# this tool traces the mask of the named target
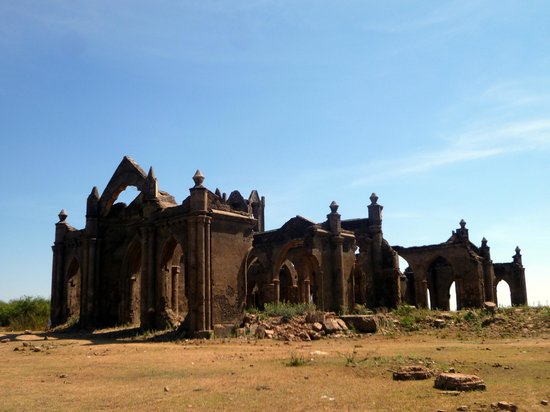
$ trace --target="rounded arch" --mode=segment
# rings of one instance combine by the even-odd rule
[[[288,254],[291,249],[303,246],[303,239],[296,239],[289,242],[282,246],[277,255],[274,261],[275,263],[273,267],[272,278],[274,280],[278,278],[279,272],[283,264],[288,258]]]
[[[511,292],[511,288],[508,282],[504,279],[500,279],[495,286],[496,290],[496,300],[499,307],[508,307],[512,306]]]
[[[172,310],[176,315],[184,317],[188,311],[188,274],[186,268],[186,256],[182,244],[177,240],[175,236],[171,235],[166,241],[163,246],[160,258],[160,272],[162,287],[161,291],[164,308]]]
[[[120,300],[119,315],[119,323],[124,324],[128,323],[139,327],[141,319],[141,287],[142,255],[141,241],[136,236],[129,245],[122,266],[122,283],[121,287],[122,295]]]
[[[428,267],[427,274],[427,287],[429,291],[430,304],[432,309],[449,310],[450,308],[450,298],[449,291],[452,283],[456,280],[454,270],[452,265],[444,256],[438,255]]]
[[[320,295],[320,265],[317,257],[311,254],[304,254],[301,259],[298,268],[298,279],[299,301],[306,303],[313,303],[318,304]]]
[[[80,317],[81,305],[81,288],[82,280],[80,264],[77,258],[73,257],[67,271],[66,280],[66,289],[67,291],[66,296],[67,318],[68,319],[72,317]]]
[[[297,303],[297,290],[298,274],[294,265],[288,258],[282,264],[279,270],[279,301],[284,302]]]
[[[247,273],[246,286],[247,290],[246,299],[246,306],[248,307],[263,308],[266,302],[265,289],[266,285],[265,274],[266,273],[265,268],[261,261],[258,257],[253,257],[247,266]]]

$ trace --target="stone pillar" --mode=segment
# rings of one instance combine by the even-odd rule
[[[65,322],[66,306],[68,304],[64,300],[66,286],[64,280],[65,261],[64,257],[65,253],[65,237],[68,230],[68,225],[66,221],[67,215],[66,210],[61,210],[58,216],[60,220],[56,223],[55,240],[52,249],[53,254],[52,269],[51,311],[50,315],[52,326],[56,326]]]
[[[142,250],[141,257],[141,275],[140,298],[140,316],[141,328],[146,330],[155,328],[155,290],[156,288],[154,276],[154,257],[152,251],[152,246],[155,242],[152,238],[153,234],[153,229],[148,226],[140,228],[142,241],[141,250]]]
[[[331,213],[327,215],[329,227],[332,234],[331,239],[332,253],[333,251],[332,261],[333,280],[336,292],[333,299],[333,310],[338,310],[348,307],[347,291],[344,270],[343,244],[344,240],[341,234],[341,216],[337,213],[339,206],[334,200],[330,205]]]
[[[484,300],[494,302],[496,301],[495,287],[494,282],[495,276],[494,272],[493,263],[491,259],[490,251],[490,247],[487,246],[487,241],[484,237],[482,240],[482,244],[480,248],[480,255],[484,258],[483,262],[484,284]]]
[[[521,249],[516,246],[515,253],[513,257],[513,277],[514,279],[513,286],[510,285],[511,289],[511,302],[513,306],[520,305],[528,305],[525,278],[525,270],[523,266],[522,261]]]
[[[389,302],[386,296],[387,289],[383,278],[384,274],[382,260],[382,243],[383,239],[382,228],[382,213],[383,207],[377,203],[379,197],[373,192],[370,197],[371,203],[368,207],[368,214],[369,230],[372,240],[370,245],[371,255],[371,262],[373,270],[373,286],[375,297],[375,306],[392,306],[392,302]]]
[[[81,269],[82,280],[81,287],[81,312],[80,323],[84,326],[89,326],[93,325],[95,321],[94,317],[95,307],[94,296],[96,288],[97,268],[96,262],[97,258],[97,245],[98,227],[99,205],[99,193],[97,187],[94,186],[87,200],[85,233],[86,239],[84,242],[84,260]]]
[[[210,335],[212,330],[212,307],[211,296],[212,292],[211,265],[211,218],[208,211],[208,191],[202,184],[205,178],[198,169],[193,178],[195,185],[190,191],[190,206],[192,215],[189,219],[189,225],[194,233],[193,240],[195,241],[190,245],[195,251],[191,253],[191,257],[194,262],[188,270],[194,271],[190,277],[196,281],[196,295],[194,298],[195,317],[194,322],[191,326],[196,336],[202,337],[206,337]]]

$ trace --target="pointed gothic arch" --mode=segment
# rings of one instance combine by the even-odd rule
[[[147,187],[147,176],[138,164],[126,155],[117,168],[114,174],[107,185],[99,201],[99,209],[102,216],[107,216],[112,206],[117,199],[121,192],[125,190],[128,186],[132,186],[136,187],[138,191],[143,192]]]

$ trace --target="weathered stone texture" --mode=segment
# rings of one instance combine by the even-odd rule
[[[443,390],[465,391],[480,390],[485,390],[486,386],[483,380],[479,377],[475,375],[464,374],[460,373],[441,373],[436,377],[434,385],[435,388]]]
[[[358,304],[368,307],[395,307],[404,302],[425,307],[429,288],[433,307],[447,309],[449,284],[456,280],[460,307],[480,306],[487,301],[496,301],[496,284],[502,279],[511,285],[513,304],[526,303],[524,271],[518,247],[512,264],[492,264],[486,240],[479,249],[469,242],[464,222],[445,244],[412,248],[391,247],[382,234],[382,208],[375,193],[371,194],[367,218],[342,220],[337,202],[331,202],[325,222],[317,223],[300,216],[293,217],[277,230],[265,231],[265,199],[254,189],[246,200],[237,190],[228,196],[217,189],[213,193],[203,185],[205,178],[199,170],[195,173],[188,197],[180,205],[170,194],[159,189],[158,181],[152,168],[147,173],[129,157],[124,157],[102,193],[95,186],[87,198],[86,226],[78,231],[67,222],[67,211],[62,210],[56,223],[53,249],[51,321],[54,326],[78,317],[81,326],[90,327],[128,324],[147,329],[180,326],[191,335],[210,336],[217,325],[234,325],[240,323],[245,307],[262,308],[270,302],[313,303],[322,311],[349,312]],[[322,325],[322,330],[311,330],[312,337],[346,329],[344,321],[320,315],[310,322]],[[349,318],[346,322],[359,332],[372,332],[377,328],[372,318]],[[137,187],[139,194],[130,204],[117,202],[118,196],[129,186]],[[398,253],[409,260],[410,268],[402,274],[399,269]]]

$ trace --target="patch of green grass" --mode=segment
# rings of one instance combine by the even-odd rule
[[[293,352],[291,352],[289,360],[284,364],[287,366],[292,367],[296,367],[305,365],[307,362],[304,357]]]
[[[264,311],[265,315],[274,317],[281,316],[284,321],[288,321],[292,318],[296,316],[304,315],[308,312],[313,312],[317,310],[316,306],[311,303],[297,303],[279,302],[274,303],[266,303]]]

